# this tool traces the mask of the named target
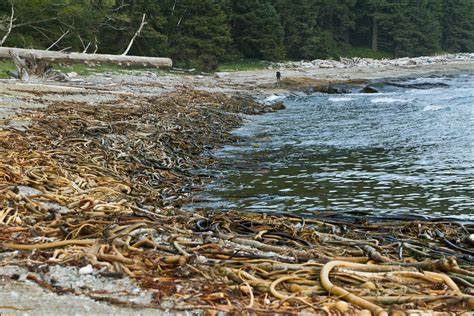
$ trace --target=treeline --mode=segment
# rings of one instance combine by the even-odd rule
[[[13,29],[3,45],[27,48],[47,48],[60,39],[51,49],[119,54],[123,52],[140,25],[144,13],[146,23],[129,54],[172,57],[178,65],[196,67],[209,70],[215,68],[220,62],[241,58],[269,60],[308,59],[335,57],[355,47],[387,52],[395,56],[427,55],[442,52],[474,52],[474,0],[1,0],[0,5],[0,39],[8,31],[12,5],[14,10]]]

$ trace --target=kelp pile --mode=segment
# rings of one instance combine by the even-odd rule
[[[182,211],[180,206],[190,200],[206,179],[190,172],[193,168],[207,163],[201,154],[213,146],[230,140],[229,131],[241,123],[242,117],[238,113],[257,114],[267,110],[251,100],[183,89],[158,98],[123,98],[116,102],[97,106],[68,102],[56,103],[45,110],[29,113],[33,125],[25,132],[10,130],[0,131],[0,252],[19,251],[6,264],[68,265],[81,267],[91,264],[98,275],[111,278],[129,277],[136,279],[141,288],[152,293],[152,300],[145,304],[113,300],[109,302],[147,307],[175,309],[256,313],[296,313],[300,312],[330,314],[402,314],[408,310],[427,310],[460,312],[474,310],[474,253],[472,249],[474,226],[452,220],[432,221],[416,218],[407,221],[347,214],[320,213],[311,218],[286,215],[228,212]],[[37,279],[39,284],[58,292],[62,290]]]

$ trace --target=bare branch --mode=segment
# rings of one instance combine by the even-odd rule
[[[143,28],[147,23],[145,20],[146,16],[146,14],[143,14],[142,20],[139,28],[136,33],[135,33],[128,46],[122,55],[127,55],[133,44],[135,40],[140,34]]]
[[[11,16],[9,20],[9,26],[7,32],[2,39],[1,41],[0,39],[0,46],[2,46],[7,39],[11,32],[13,28],[13,23],[15,19],[14,16],[14,7],[12,3],[11,8]]]
[[[93,53],[94,54],[96,54],[98,50],[98,44],[97,37],[95,37],[94,40],[95,49]]]
[[[47,32],[50,30],[39,27],[37,27],[33,25],[30,25],[31,28],[35,30],[41,34],[47,39],[49,40],[47,41],[51,41],[54,40],[50,38],[45,32]]]
[[[173,17],[175,9],[176,8],[177,0],[175,0],[172,8],[171,14]]]
[[[50,19],[46,19],[37,21],[31,21],[18,24],[16,24],[12,27],[15,28],[31,25],[34,24],[37,24],[57,20],[57,18],[48,18]]]
[[[61,38],[64,38],[70,31],[70,29],[69,29],[59,37],[54,43],[49,46],[46,50],[47,51],[53,47],[63,39]]]
[[[123,0],[122,0],[120,5],[116,8],[112,9],[112,12],[115,12],[120,10],[125,7],[131,5],[129,4],[125,4]]]
[[[122,31],[126,30],[126,27],[118,27],[113,25],[107,22],[112,21],[113,23],[114,19],[114,18],[107,16],[105,21],[101,22],[100,26],[109,27],[113,29],[118,31]]]
[[[82,53],[86,53],[91,44],[91,43],[90,41],[84,49]]]
[[[60,50],[59,52],[64,52],[73,47],[69,46],[67,47],[66,47]]]

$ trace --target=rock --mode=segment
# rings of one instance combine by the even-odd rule
[[[364,93],[379,93],[379,91],[375,88],[369,85],[368,85],[362,89],[361,92]]]
[[[79,269],[79,274],[82,275],[92,274],[94,270],[92,266],[93,265],[88,264],[88,265],[83,267]]]
[[[34,195],[39,195],[43,193],[41,191],[31,187],[27,186],[17,186],[13,188],[13,190],[14,192],[23,197],[28,197]]]
[[[330,94],[336,94],[341,93],[338,89],[330,85],[316,85],[318,86],[314,86],[311,90],[310,88],[310,92],[318,92]]]
[[[280,102],[276,102],[271,105],[272,110],[276,111],[285,109],[286,108],[283,102],[279,101]]]
[[[326,90],[326,93],[331,94],[336,94],[341,93],[337,88],[330,86],[328,86]]]
[[[19,75],[18,71],[14,70],[12,71],[7,71],[7,74],[12,78],[19,79]]]
[[[224,78],[229,74],[226,72],[216,72],[214,75],[214,77],[220,79]]]
[[[470,244],[472,246],[474,246],[474,234],[470,234],[466,239],[466,242]]]

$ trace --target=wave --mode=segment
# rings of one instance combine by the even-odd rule
[[[276,95],[275,94],[268,96],[263,102],[266,104],[270,104],[279,100],[281,100],[287,97],[282,95]]]
[[[429,105],[425,107],[424,107],[422,111],[435,111],[442,110],[447,108],[447,106],[439,105],[431,104],[433,105]]]
[[[400,103],[408,101],[404,99],[403,99],[387,97],[383,97],[381,98],[375,98],[370,100],[371,103]]]
[[[332,97],[328,98],[328,101],[335,102],[346,102],[354,100],[354,98],[346,97]]]

